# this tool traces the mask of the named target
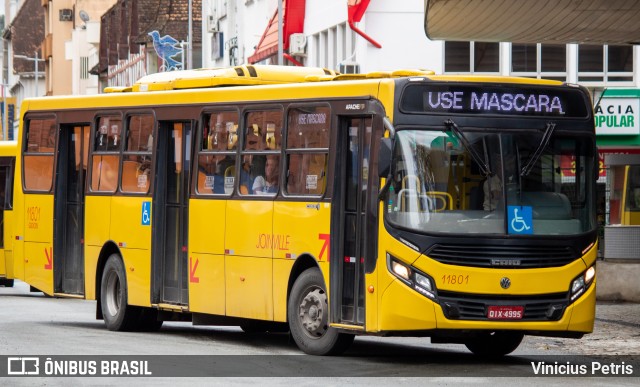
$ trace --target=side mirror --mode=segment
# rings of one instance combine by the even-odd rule
[[[385,178],[389,176],[390,171],[392,156],[392,140],[389,138],[382,138],[380,142],[380,147],[378,157],[378,176],[381,178]]]

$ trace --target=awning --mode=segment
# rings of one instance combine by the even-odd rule
[[[431,40],[533,43],[554,43],[561,44],[572,43],[595,44],[640,44],[640,1],[634,0],[557,0],[551,1],[529,0],[487,0],[479,1],[457,0],[425,0],[425,33]]]
[[[283,50],[286,51],[289,49],[289,39],[291,34],[303,32],[304,28],[305,8],[306,0],[283,0]],[[259,42],[253,55],[248,58],[249,63],[254,64],[278,54],[278,12],[276,8],[273,16],[269,21],[267,26]]]

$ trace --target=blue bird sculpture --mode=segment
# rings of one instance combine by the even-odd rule
[[[183,62],[173,59],[174,56],[183,53],[178,41],[174,38],[168,35],[161,37],[158,31],[152,31],[147,34],[152,37],[154,49],[155,49],[157,54],[164,62],[164,71],[178,70],[182,68],[182,63]]]

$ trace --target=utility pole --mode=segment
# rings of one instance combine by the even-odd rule
[[[278,57],[277,61],[278,61],[277,65],[283,65],[283,0],[278,0]]]
[[[35,51],[35,56],[33,57],[28,57],[24,55],[13,55],[14,58],[17,58],[26,60],[33,61],[35,65],[35,69],[34,73],[35,79],[35,97],[38,97],[38,92],[39,70],[39,65],[38,67],[39,62],[43,62],[46,60],[38,58],[38,53],[39,52]]]
[[[193,30],[192,24],[193,20],[192,15],[192,0],[188,0],[188,35],[187,58],[187,69],[193,69],[193,52],[192,37],[193,33],[192,28]]]

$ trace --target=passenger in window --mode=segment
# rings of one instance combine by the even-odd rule
[[[239,186],[240,194],[253,194],[253,186],[254,180],[251,176],[251,156],[245,156],[245,159],[243,160],[242,167],[240,175],[240,181]]]
[[[108,142],[107,146],[108,150],[114,151],[119,149],[120,145],[119,137],[120,133],[120,129],[118,125],[114,124],[111,127],[110,132],[108,138]]]
[[[273,155],[269,155],[266,160],[265,169],[265,176],[257,176],[254,181],[252,188],[254,194],[263,195],[275,194],[278,190],[279,172],[279,156]]]

